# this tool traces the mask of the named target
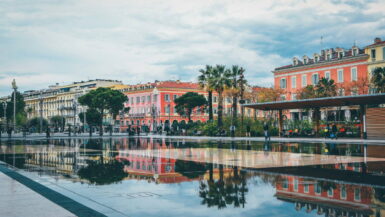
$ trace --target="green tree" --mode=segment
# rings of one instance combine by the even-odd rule
[[[123,109],[124,105],[123,103],[127,101],[127,96],[117,90],[113,90],[109,88],[104,88],[100,87],[95,90],[92,90],[88,93],[78,98],[78,102],[82,105],[88,106],[89,109],[93,109],[99,112],[101,119],[103,119],[103,115],[107,112],[111,114],[111,115],[114,120],[117,114],[118,115],[119,111]],[[103,135],[102,124],[100,122],[100,135]]]
[[[218,96],[218,127],[222,129],[223,123],[223,94],[225,90],[226,89],[230,87],[231,87],[230,72],[230,71],[226,69],[224,65],[216,65],[216,66],[213,71],[213,79],[210,80],[210,86],[217,92]]]
[[[176,99],[175,100],[176,107],[175,107],[177,112],[182,116],[187,116],[189,122],[190,120],[191,122],[191,115],[194,108],[201,107],[207,104],[205,97],[194,92],[188,92],[181,96]]]
[[[20,92],[16,91],[16,125],[20,126],[21,125],[25,124],[26,120],[25,104],[24,99]],[[14,97],[13,92],[10,97],[10,99],[7,103],[6,113],[7,123],[8,124],[9,124],[13,123],[14,111]],[[0,116],[3,117],[4,115],[4,108],[3,110],[2,105],[1,103]]]
[[[198,77],[198,82],[201,88],[206,90],[208,94],[208,106],[209,120],[212,121],[213,119],[213,109],[212,102],[213,92],[214,90],[212,86],[210,85],[212,84],[211,81],[213,78],[213,67],[207,64],[205,69],[200,69],[199,72],[201,73]]]
[[[337,94],[337,88],[335,83],[333,79],[332,79],[323,78],[319,80],[315,87],[315,92],[317,97],[329,97],[336,96]]]
[[[65,118],[62,116],[57,115],[50,118],[50,120],[51,125],[52,125],[57,128],[60,127],[64,127],[65,123]]]
[[[232,97],[232,120],[235,126],[236,124],[237,117],[238,111],[237,113],[238,104],[238,100],[239,96],[243,101],[243,96],[246,83],[246,79],[245,81],[244,76],[245,69],[236,65],[233,65],[230,72],[231,87],[229,88],[229,92]]]
[[[87,109],[86,114],[86,116],[84,116],[84,112],[79,113],[79,118],[82,123],[84,123],[86,121],[87,124],[93,126],[100,126],[102,123],[102,116],[100,112],[99,112],[95,109]]]
[[[372,74],[371,82],[373,86],[377,91],[377,92],[381,93],[385,93],[385,67],[379,67],[375,68]]]
[[[48,121],[46,119],[38,117],[36,117],[31,119],[27,122],[27,126],[28,128],[32,128],[40,132],[42,132],[44,128],[45,129],[46,129],[48,125]],[[40,119],[42,123],[41,129],[40,126]]]

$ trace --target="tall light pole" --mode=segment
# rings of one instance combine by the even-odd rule
[[[13,126],[15,130],[16,126],[16,95],[17,87],[15,79],[13,79],[12,83],[12,87],[14,91],[14,95],[13,98],[14,96],[13,109]]]
[[[7,103],[5,100],[2,104],[4,111],[4,118],[5,126],[7,124],[6,115]]]
[[[43,100],[42,93],[40,93],[39,98],[39,106],[40,112],[39,110],[40,116],[40,124],[39,133],[42,133],[43,119]]]

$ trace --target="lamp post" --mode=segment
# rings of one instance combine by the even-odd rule
[[[14,96],[13,109],[13,126],[15,130],[16,126],[16,95],[17,87],[15,79],[13,79],[12,83],[12,87],[14,91],[14,95],[13,98]]]
[[[40,114],[40,124],[39,133],[42,133],[43,119],[43,100],[42,93],[40,93],[39,98],[39,104],[40,112],[39,110]]]
[[[74,122],[73,123],[75,129],[76,126],[76,119],[77,107],[77,103],[75,100],[73,104],[74,116]]]
[[[4,111],[4,118],[3,123],[4,121],[4,130],[7,124],[6,116],[7,102],[5,101],[3,101],[2,104]]]

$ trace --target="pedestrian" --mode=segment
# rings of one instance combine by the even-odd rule
[[[269,128],[268,124],[265,122],[263,127],[265,139],[265,141],[269,140],[270,142]]]
[[[230,133],[231,137],[234,137],[235,135],[235,125],[231,125],[230,128]]]
[[[50,129],[48,126],[46,129],[46,138],[50,138]]]
[[[249,124],[246,126],[246,137],[251,137],[251,128]]]

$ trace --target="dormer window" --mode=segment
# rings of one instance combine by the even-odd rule
[[[295,56],[293,59],[293,65],[296,66],[298,65],[298,60]]]
[[[353,47],[352,50],[352,54],[353,56],[357,56],[358,54],[358,48],[357,47]]]
[[[303,58],[303,62],[304,64],[308,64],[309,61],[307,56],[304,56]]]
[[[315,62],[319,62],[319,57],[317,56],[314,57]]]
[[[327,55],[327,60],[331,60],[332,59],[332,55],[333,54],[329,53]]]

